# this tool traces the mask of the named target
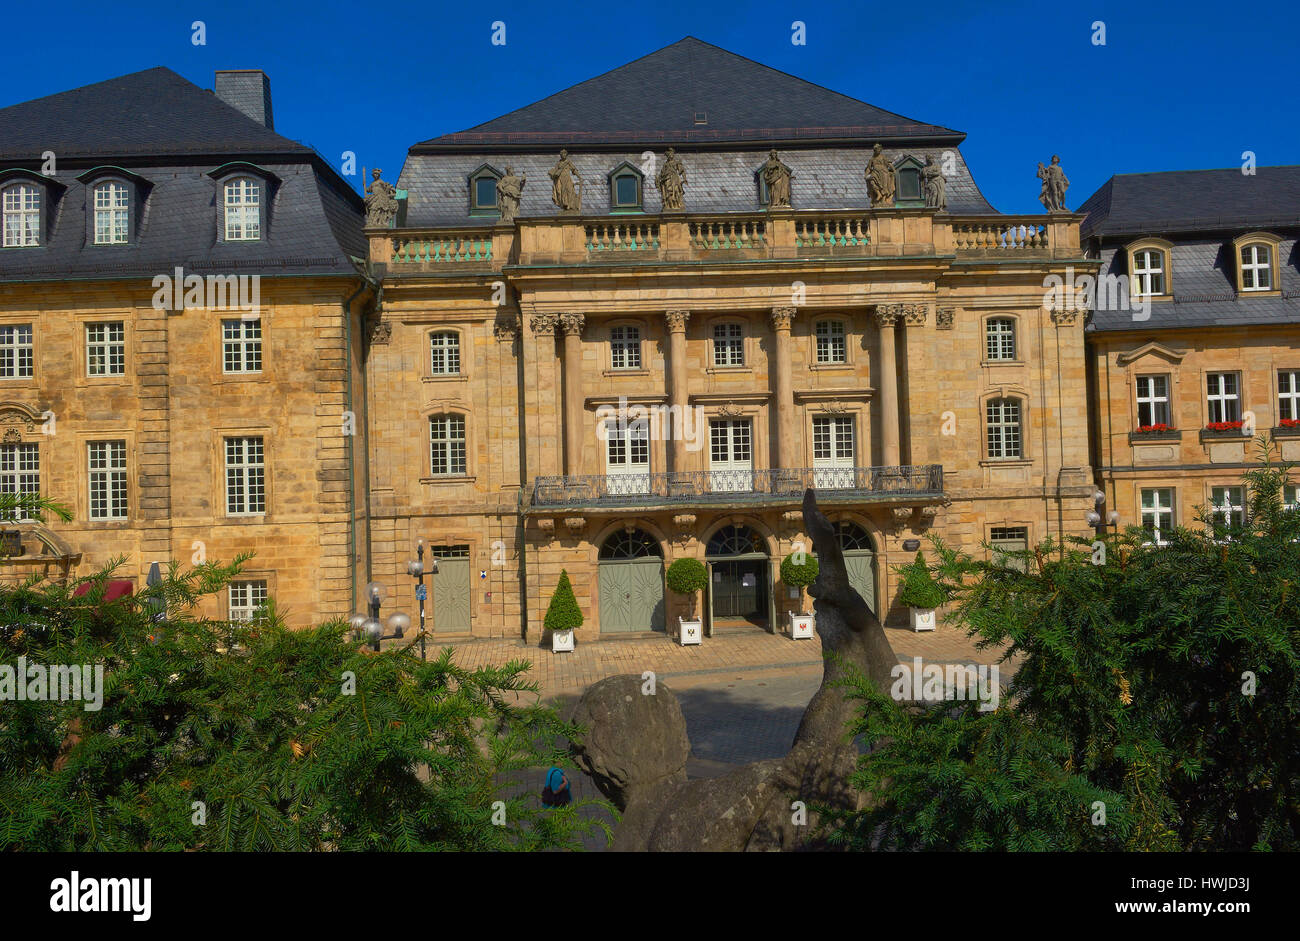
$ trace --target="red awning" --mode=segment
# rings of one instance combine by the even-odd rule
[[[133,595],[134,589],[134,582],[127,580],[111,580],[106,583],[103,602],[111,602],[123,597],[129,597]],[[74,591],[74,598],[88,594],[92,586],[92,582],[86,582],[77,587]]]

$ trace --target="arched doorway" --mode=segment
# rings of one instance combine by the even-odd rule
[[[860,594],[872,612],[876,612],[875,588],[876,578],[876,557],[872,540],[866,530],[852,521],[844,520],[835,524],[836,537],[843,554],[850,585]]]
[[[763,540],[751,527],[740,525],[727,525],[716,531],[706,545],[706,559],[710,567],[709,600],[713,627],[737,626],[747,624],[767,628],[769,624],[770,580],[768,554]]]
[[[654,537],[638,528],[619,529],[607,537],[599,551],[598,561],[599,629],[602,634],[630,633],[648,631],[665,631],[664,588],[662,550]]]

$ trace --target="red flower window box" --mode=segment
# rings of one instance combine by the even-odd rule
[[[1147,434],[1168,433],[1176,430],[1172,425],[1161,423],[1144,425],[1137,428],[1135,433],[1140,434]]]
[[[1235,421],[1231,422],[1210,422],[1205,427],[1207,431],[1223,432],[1240,431],[1243,427],[1243,421]]]

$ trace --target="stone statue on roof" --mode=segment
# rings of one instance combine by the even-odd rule
[[[1040,162],[1038,166],[1037,176],[1043,181],[1040,193],[1040,200],[1048,212],[1067,212],[1064,202],[1066,191],[1070,185],[1068,179],[1060,165],[1060,159],[1058,155],[1053,155],[1051,159],[1051,165],[1046,167]]]
[[[669,147],[663,164],[655,178],[655,182],[660,192],[663,211],[682,211],[684,207],[684,187],[687,183],[684,165],[673,149]]]
[[[373,182],[367,186],[364,202],[366,213],[365,227],[391,228],[397,214],[398,204],[396,197],[396,188],[390,183],[381,179],[381,170],[377,168],[372,171]]]
[[[512,223],[517,216],[522,196],[522,190],[526,182],[526,176],[514,176],[512,167],[507,164],[505,174],[497,183],[497,208],[500,214],[500,223]]]
[[[771,149],[767,160],[760,169],[761,176],[767,187],[769,199],[768,204],[769,209],[791,208],[791,181],[793,173],[779,158],[776,149]]]
[[[562,149],[557,163],[549,172],[549,176],[553,182],[552,201],[562,213],[567,212],[575,213],[581,210],[580,196],[577,188],[581,183],[576,167],[568,157],[567,149]]]
[[[940,166],[936,163],[933,155],[929,155],[921,172],[924,188],[926,207],[942,211],[946,210],[946,180]]]
[[[896,188],[896,183],[893,165],[883,152],[883,146],[877,142],[873,148],[873,155],[863,173],[868,187],[872,208],[885,208],[894,206]]]

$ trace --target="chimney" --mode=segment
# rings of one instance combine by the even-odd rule
[[[215,73],[215,94],[220,99],[269,129],[274,130],[269,77],[261,69],[219,71]]]

